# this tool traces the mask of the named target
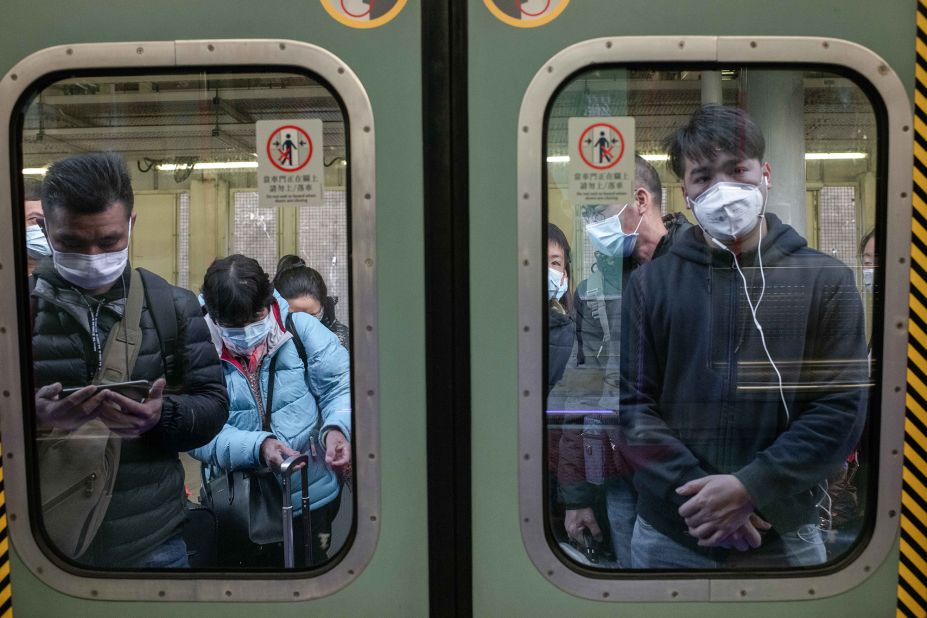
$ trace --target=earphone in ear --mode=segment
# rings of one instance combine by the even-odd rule
[[[768,176],[764,174],[763,177],[765,185],[768,189],[769,185],[769,180]]]

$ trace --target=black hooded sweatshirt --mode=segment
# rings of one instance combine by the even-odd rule
[[[767,356],[746,300],[744,283],[729,252],[707,246],[701,228],[688,229],[665,257],[639,269],[631,276],[623,305],[621,371],[620,431],[622,454],[631,468],[639,497],[638,514],[660,532],[691,548],[697,547],[677,509],[687,500],[674,491],[686,482],[711,474],[733,474],[744,484],[758,513],[773,525],[773,531],[788,532],[816,520],[817,486],[841,465],[860,436],[865,417],[868,387],[863,307],[851,271],[839,261],[809,248],[800,234],[773,215],[766,214],[768,230],[761,243],[762,273],[756,251],[738,257],[753,303],[759,302],[764,275],[765,287],[756,315],[766,337],[766,346],[783,379],[784,407],[776,373]]]

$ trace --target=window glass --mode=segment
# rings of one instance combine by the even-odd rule
[[[273,569],[318,567],[346,548],[353,516],[349,245],[347,120],[338,97],[324,84],[306,75],[268,71],[68,76],[35,89],[22,108],[19,123],[31,289],[34,408],[26,424],[35,438],[37,524],[49,549],[60,558],[96,569]],[[287,499],[293,503],[293,535],[285,533]],[[307,471],[310,510],[301,500],[302,471]]]
[[[547,323],[546,379],[547,517],[551,539],[566,559],[593,569],[764,570],[819,566],[843,558],[862,538],[873,513],[877,436],[873,419],[878,371],[880,287],[877,112],[866,93],[849,77],[821,71],[738,66],[677,68],[662,66],[585,70],[566,82],[548,106],[546,121],[546,258],[544,310]]]

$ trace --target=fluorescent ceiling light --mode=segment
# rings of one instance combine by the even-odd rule
[[[22,168],[22,175],[45,175],[47,171],[47,167],[42,167],[40,168]]]
[[[238,169],[251,169],[259,167],[257,161],[229,161],[227,162],[198,162],[193,165],[193,170],[215,170]],[[161,164],[156,167],[160,171],[174,171],[180,169],[186,169],[188,166],[173,164]]]
[[[866,158],[868,155],[862,152],[814,152],[810,153],[806,153],[804,157],[807,160],[858,160]],[[645,160],[651,162],[663,162],[669,160],[669,156],[665,154],[644,154],[640,156]],[[547,163],[569,163],[569,156],[560,155],[562,156],[551,156],[547,157]]]
[[[867,154],[862,152],[826,152],[822,153],[805,153],[805,160],[857,160],[866,158]]]

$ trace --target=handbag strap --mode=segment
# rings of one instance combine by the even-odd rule
[[[306,378],[307,388],[309,385],[309,367],[307,353],[303,342],[296,328],[292,310],[287,315],[285,322],[285,328],[291,335],[298,354],[304,366],[304,373]],[[317,438],[321,432],[322,416],[320,410],[318,415],[316,424],[313,430],[313,432]]]
[[[275,353],[270,362],[268,383],[267,396],[264,406],[265,412],[262,422],[262,427],[263,431],[267,432],[271,431],[270,426],[270,420],[273,408],[272,408],[274,385],[275,385],[276,365],[278,356]]]

